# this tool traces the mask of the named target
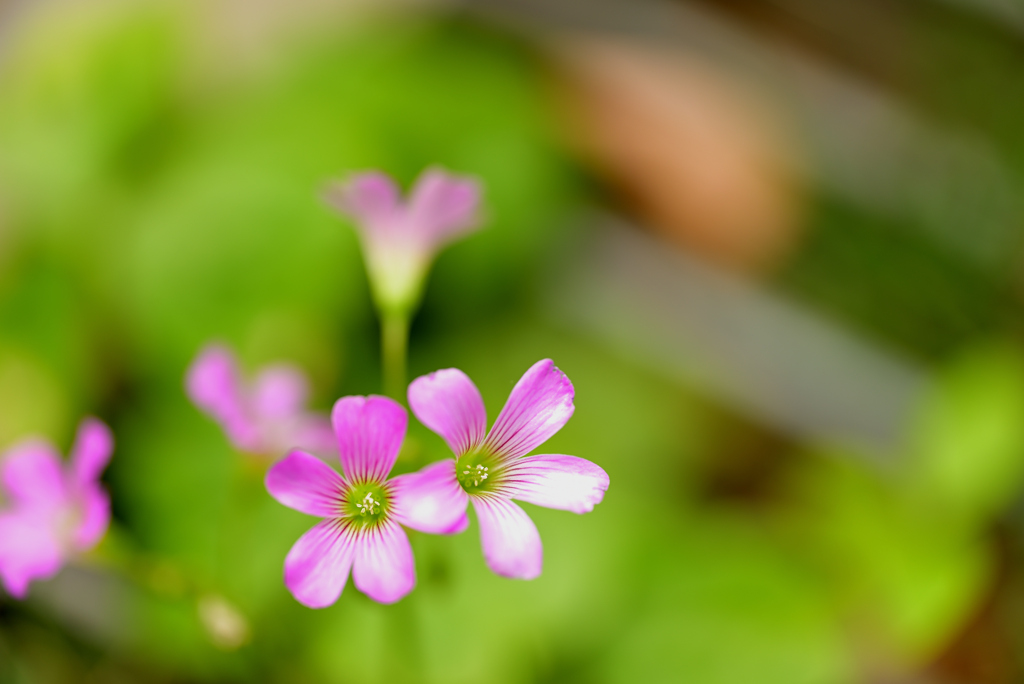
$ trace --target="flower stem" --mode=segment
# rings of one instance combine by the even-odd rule
[[[385,393],[390,397],[401,403],[405,402],[406,369],[409,329],[409,318],[407,314],[402,313],[384,312],[381,319],[381,337],[384,384]]]

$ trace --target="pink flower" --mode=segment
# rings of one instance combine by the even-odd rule
[[[108,428],[99,420],[87,418],[80,425],[69,463],[65,467],[57,450],[48,441],[37,439],[24,441],[7,451],[0,460],[0,482],[7,505],[0,513],[0,577],[8,593],[17,598],[24,598],[30,581],[49,578],[57,573],[69,556],[92,549],[104,535],[110,520],[110,503],[108,495],[98,481],[109,460],[113,449],[113,440]]]
[[[294,448],[303,448],[317,453],[333,451],[334,442],[326,415],[306,411],[304,407],[308,394],[308,383],[301,370],[288,364],[269,365],[260,370],[251,383],[242,379],[235,356],[226,347],[215,344],[203,348],[188,370],[186,384],[188,395],[195,404],[219,423],[235,448],[250,453],[275,456]]]
[[[451,493],[446,481],[431,469],[387,479],[399,453],[407,427],[406,409],[389,398],[350,396],[338,400],[331,413],[343,474],[303,451],[294,451],[268,471],[265,481],[269,493],[282,504],[302,512],[324,518],[297,541],[285,559],[285,584],[298,601],[311,608],[331,606],[339,597],[351,569],[355,586],[378,602],[392,604],[414,588],[415,574],[411,546],[401,525],[425,532],[445,534],[463,531],[468,523],[465,512],[447,500]]]
[[[574,412],[574,389],[568,378],[548,359],[534,364],[520,379],[488,434],[486,412],[480,393],[470,379],[458,369],[445,369],[417,379],[409,386],[409,405],[418,419],[445,440],[456,456],[456,461],[442,461],[427,468],[445,487],[443,501],[462,511],[471,500],[479,520],[483,550],[487,564],[497,575],[528,580],[539,576],[542,566],[542,543],[533,521],[512,499],[584,514],[601,502],[610,482],[604,470],[585,459],[564,455],[527,455],[561,429]]]
[[[406,312],[418,303],[426,273],[436,253],[446,244],[477,227],[479,218],[480,186],[471,178],[450,175],[437,168],[429,168],[422,174],[411,191],[408,201],[403,203],[395,183],[383,173],[370,172],[353,175],[345,182],[336,183],[328,190],[327,201],[336,209],[354,220],[360,235],[373,292],[379,306],[388,311]]]

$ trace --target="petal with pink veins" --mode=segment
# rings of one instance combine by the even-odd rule
[[[109,462],[113,451],[114,445],[113,437],[108,427],[102,422],[94,418],[87,418],[80,424],[70,458],[72,477],[81,486],[97,481]]]
[[[484,443],[493,453],[509,458],[523,456],[539,446],[562,428],[574,412],[574,389],[567,376],[558,369],[550,359],[537,362],[529,369],[516,384]]]
[[[478,447],[486,436],[486,410],[478,389],[464,372],[450,367],[418,378],[411,383],[408,390],[409,405],[418,420],[443,438],[456,455],[460,456]]]
[[[19,513],[0,514],[0,577],[7,592],[15,598],[25,598],[30,581],[50,578],[58,572],[63,562],[61,547],[53,532],[52,521]]]
[[[398,523],[388,519],[375,527],[359,531],[357,537],[355,559],[353,569],[353,580],[356,587],[371,598],[381,603],[394,603],[413,590],[416,580],[412,550],[407,535]]]
[[[512,463],[506,471],[503,492],[511,498],[549,508],[566,510],[578,513],[592,512],[594,506],[601,502],[609,485],[609,477],[603,469],[588,460],[568,455],[538,455],[520,459]]]
[[[328,519],[314,526],[296,542],[285,559],[284,582],[297,601],[311,608],[324,608],[336,602],[345,584],[355,556],[355,536],[353,530],[338,519]]]
[[[110,517],[110,500],[108,494],[99,486],[95,484],[86,486],[80,495],[82,500],[81,518],[74,532],[73,542],[78,551],[86,551],[94,547],[104,535],[109,525]]]
[[[328,465],[313,455],[300,451],[292,451],[283,459],[272,466],[265,475],[265,485],[269,493],[279,502],[286,506],[307,514],[323,517],[333,517],[339,514],[343,481],[341,475]]]
[[[331,415],[343,470],[346,477],[353,482],[383,482],[394,466],[406,432],[407,416],[405,409],[395,401],[386,397],[372,395],[368,397],[356,396],[342,397],[335,404]]]
[[[47,511],[57,509],[65,505],[68,499],[68,491],[60,456],[50,443],[42,440],[30,440],[16,445],[6,452],[0,462],[0,484],[9,498],[21,507],[34,510]]]
[[[427,466],[417,472],[401,475],[389,481],[394,503],[394,516],[397,521],[406,526],[423,532],[435,534],[451,534],[463,531],[469,523],[466,514],[468,496],[459,484],[455,475],[455,460],[447,459]]]
[[[541,574],[543,555],[541,540],[535,525],[523,509],[507,499],[492,495],[470,496],[479,520],[484,557],[491,570],[499,575],[515,579],[533,579]]]

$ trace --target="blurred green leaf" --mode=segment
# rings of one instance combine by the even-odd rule
[[[834,455],[808,462],[795,476],[796,504],[785,521],[802,539],[807,551],[833,579],[838,602],[860,632],[857,636],[869,650],[883,648],[902,666],[919,665],[943,647],[982,596],[993,576],[993,556],[979,538],[954,532],[926,507],[922,508],[893,481],[872,470],[872,466]]]
[[[917,491],[941,511],[943,519],[975,526],[983,525],[1007,508],[1019,494],[1024,473],[1024,358],[1019,351],[1008,346],[991,346],[973,350],[942,373],[937,384],[922,410],[913,431],[908,486]]]

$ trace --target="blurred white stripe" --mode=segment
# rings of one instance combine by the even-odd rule
[[[572,264],[555,285],[551,311],[557,322],[601,338],[627,357],[686,385],[695,386],[742,413],[792,436],[849,448],[860,454],[884,457],[898,447],[907,422],[928,383],[923,370],[843,328],[836,322],[687,256],[612,217],[593,217],[588,247],[559,264]]]

